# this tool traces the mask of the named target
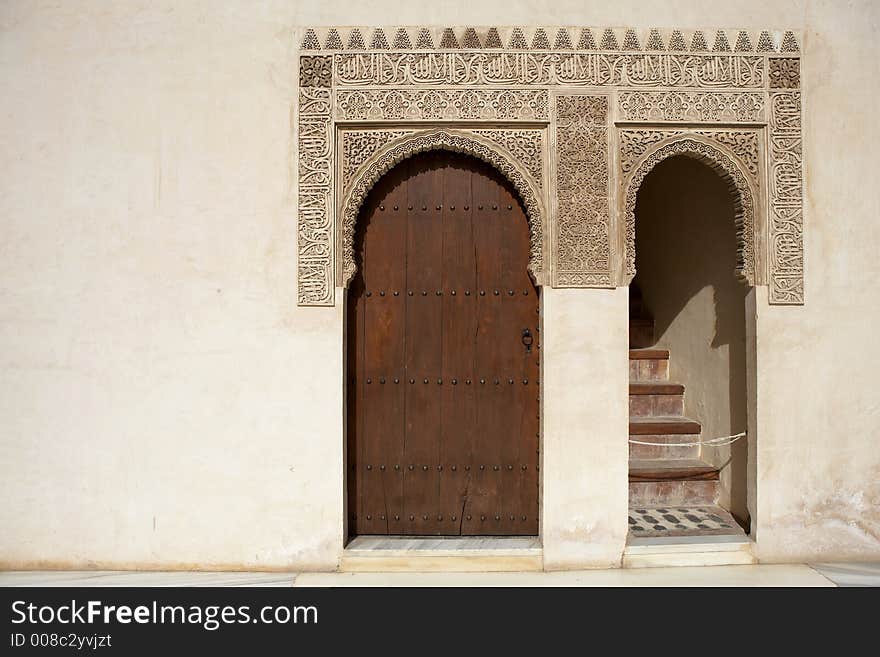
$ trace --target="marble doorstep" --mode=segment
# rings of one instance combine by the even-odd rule
[[[384,550],[397,551],[404,550],[415,551],[419,550],[430,551],[473,551],[534,550],[542,548],[539,537],[420,537],[398,536],[360,536],[351,540],[346,546],[345,550]]]
[[[0,572],[0,587],[199,587],[289,587],[293,585],[296,573],[222,572],[171,571],[167,572],[143,571],[15,571],[13,572]]]

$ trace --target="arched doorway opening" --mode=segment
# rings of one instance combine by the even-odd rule
[[[347,295],[347,451],[348,521],[349,535],[536,535],[538,531],[539,399],[539,294],[528,273],[531,239],[524,206],[510,182],[489,164],[465,154],[436,150],[412,155],[388,171],[375,184],[360,209],[353,245],[356,270]]]
[[[736,274],[742,255],[737,233],[738,192],[714,168],[688,155],[677,155],[659,162],[641,182],[636,205],[635,275],[630,288],[630,535],[669,536],[741,533],[750,526],[747,499],[747,440],[707,442],[745,432],[748,418],[746,359],[746,299],[749,289]]]

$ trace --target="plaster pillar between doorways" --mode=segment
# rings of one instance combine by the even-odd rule
[[[627,534],[628,472],[628,288],[602,289],[556,289],[544,287],[542,293],[543,308],[542,349],[543,404],[542,485],[542,538],[545,570],[620,567]]]

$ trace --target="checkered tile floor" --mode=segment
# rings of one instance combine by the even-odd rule
[[[730,534],[744,535],[743,530],[728,512],[720,507],[707,505],[698,507],[630,507],[629,512],[629,525],[630,535],[640,537],[722,535]]]

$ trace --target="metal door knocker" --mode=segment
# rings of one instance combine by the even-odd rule
[[[527,353],[530,353],[533,342],[533,336],[528,328],[524,328],[522,332],[522,342],[526,347]]]

